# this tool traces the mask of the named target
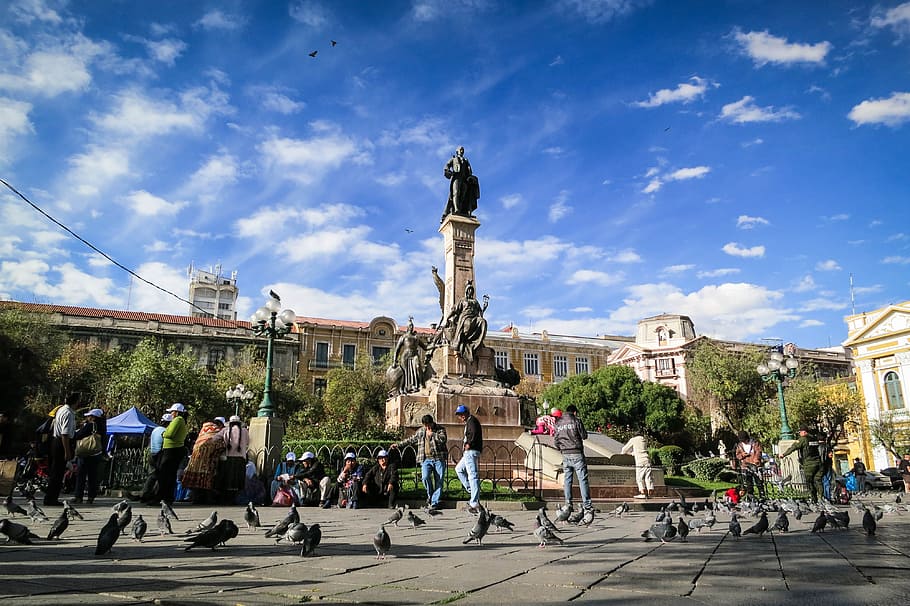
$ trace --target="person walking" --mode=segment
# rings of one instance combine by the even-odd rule
[[[76,447],[75,452],[78,458],[77,474],[74,497],[74,503],[82,504],[84,494],[89,504],[93,503],[97,494],[100,483],[98,469],[104,453],[104,443],[106,439],[106,421],[102,409],[94,408],[85,413],[86,420],[82,427],[75,432]]]
[[[780,455],[782,459],[797,450],[802,469],[810,494],[813,503],[817,504],[820,497],[824,496],[822,460],[819,440],[814,436],[810,435],[808,427],[804,425],[799,428],[800,438]]]
[[[455,469],[457,475],[463,487],[469,494],[468,510],[472,513],[479,513],[480,482],[478,465],[483,447],[482,427],[476,417],[471,414],[466,405],[462,404],[455,409],[455,416],[464,424],[463,447],[463,455]]]
[[[910,493],[910,453],[905,453],[899,463],[898,467],[904,486],[905,493]]]
[[[587,433],[582,422],[577,416],[577,407],[573,404],[567,407],[564,413],[552,416],[557,417],[554,436],[554,444],[563,457],[564,487],[565,504],[572,506],[572,486],[574,477],[577,476],[581,501],[584,511],[593,509],[588,478],[588,470],[584,450],[584,441],[587,437]]]
[[[75,415],[74,408],[78,406],[80,399],[80,393],[72,393],[66,399],[63,405],[59,407],[54,415],[54,420],[52,424],[51,441],[48,458],[49,470],[48,482],[43,502],[44,506],[62,506],[59,497],[63,484],[67,463],[73,460],[75,456]]]
[[[624,446],[621,451],[621,454],[633,454],[636,470],[636,482],[640,493],[633,498],[644,499],[648,498],[654,489],[652,468],[647,449],[647,443],[644,436],[638,435],[631,438]]]
[[[391,449],[399,449],[406,446],[417,446],[417,452],[416,460],[421,466],[421,476],[427,495],[427,507],[431,509],[440,509],[439,503],[442,495],[446,468],[447,448],[447,435],[444,427],[435,423],[433,416],[426,413],[421,420],[422,425],[411,437],[391,445]]]
[[[858,456],[854,461],[852,469],[856,484],[855,488],[856,488],[855,492],[864,492],[867,490],[866,477],[866,467]]]
[[[187,412],[185,406],[181,403],[175,403],[165,411],[171,413],[173,418],[163,433],[162,449],[159,454],[158,469],[159,499],[170,505],[174,502],[177,483],[177,473],[186,455],[185,441],[188,431],[186,420]]]

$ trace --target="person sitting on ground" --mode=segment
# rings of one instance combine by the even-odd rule
[[[364,474],[363,467],[358,463],[355,453],[349,451],[345,456],[342,469],[337,479],[337,485],[339,488],[338,504],[340,508],[357,509],[360,490]]]
[[[297,462],[296,456],[294,452],[288,452],[285,457],[285,460],[281,462],[277,465],[273,479],[270,484],[269,498],[269,502],[273,501],[278,490],[283,487],[289,488],[289,479],[284,479],[285,477],[289,478],[299,472],[301,469]]]
[[[376,464],[368,471],[364,477],[361,489],[361,497],[367,506],[380,506],[385,503],[388,508],[396,507],[399,481],[397,466],[390,464],[387,450],[380,450],[377,454]]]
[[[301,458],[302,468],[291,477],[297,482],[298,499],[301,505],[318,505],[326,509],[331,506],[330,496],[332,487],[330,478],[326,474],[324,466],[311,451],[305,451]]]

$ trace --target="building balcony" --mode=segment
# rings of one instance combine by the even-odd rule
[[[354,368],[354,362],[347,362],[339,360],[310,360],[307,364],[307,368],[309,371],[318,370],[327,370],[339,368]]]
[[[655,376],[659,378],[669,378],[676,377],[678,373],[675,369],[655,369]]]

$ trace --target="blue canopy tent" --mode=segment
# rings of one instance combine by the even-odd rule
[[[123,413],[107,420],[107,432],[109,435],[114,434],[150,434],[158,425],[147,417],[134,406]]]
[[[148,474],[146,461],[144,455],[146,439],[157,425],[134,406],[123,413],[107,420],[108,447],[106,452],[113,453],[113,459],[108,478],[108,486],[114,488],[141,482]],[[130,447],[115,449],[115,443],[117,436],[143,436],[141,448]]]

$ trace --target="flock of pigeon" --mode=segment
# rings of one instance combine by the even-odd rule
[[[653,524],[640,535],[646,541],[655,540],[666,543],[675,539],[686,542],[691,531],[699,532],[716,526],[718,513],[729,515],[727,530],[736,539],[746,535],[762,535],[766,532],[789,532],[790,516],[799,521],[805,516],[815,515],[811,533],[823,532],[825,528],[849,529],[850,510],[840,510],[826,502],[816,505],[787,498],[765,501],[748,501],[733,507],[713,497],[691,505],[678,490],[678,499],[661,508]],[[128,533],[132,540],[142,542],[150,528],[141,515],[133,517],[132,507],[126,499],[113,506],[109,519],[99,531],[94,555],[101,556],[110,552],[118,539]],[[264,532],[264,537],[300,547],[300,557],[312,556],[321,542],[322,532],[319,523],[308,526],[301,522],[296,506],[290,506],[287,515]],[[546,505],[538,509],[533,531],[540,549],[552,544],[564,545],[558,524],[590,527],[596,514],[593,509],[575,510],[569,503],[556,508],[555,522],[548,517]],[[182,536],[186,551],[202,546],[213,550],[238,536],[239,528],[231,519],[218,519],[217,511],[213,512]],[[413,530],[425,525],[427,521],[405,507],[397,507],[372,538],[378,559],[384,559],[391,549],[392,541],[386,526],[399,526],[404,520]],[[481,545],[492,526],[498,531],[514,531],[514,523],[480,505],[474,514],[476,518],[463,543]],[[857,498],[849,504],[861,516],[863,529],[870,537],[875,535],[878,521],[886,514],[910,510],[897,496],[895,503],[867,506]],[[0,522],[0,533],[6,535],[8,541],[27,545],[40,538],[27,525],[3,518]],[[11,516],[26,517],[38,524],[51,521],[32,498],[23,509],[10,495],[5,502],[6,512]],[[67,500],[62,512],[52,523],[46,537],[49,541],[60,539],[74,519],[85,519]],[[171,520],[180,520],[172,507],[163,501],[157,516],[157,530],[162,536],[174,535]],[[259,511],[249,502],[244,512],[244,522],[250,532],[261,529]],[[607,517],[621,518],[631,510],[626,502],[603,514]],[[746,529],[742,529],[742,518],[757,516],[759,520]],[[442,515],[438,509],[425,509],[429,516]],[[769,513],[776,513],[774,524],[769,521]],[[679,513],[675,524],[672,516]]]

